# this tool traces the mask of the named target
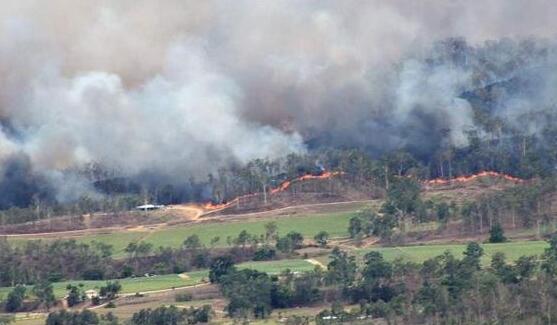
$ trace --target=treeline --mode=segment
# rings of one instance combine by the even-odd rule
[[[121,324],[136,325],[159,325],[163,324],[182,325],[192,325],[202,323],[208,323],[214,315],[211,306],[207,305],[197,308],[193,307],[187,308],[178,308],[175,306],[164,306],[153,309],[143,309],[133,314],[130,320],[123,322],[119,320],[117,316],[109,312],[105,315],[98,316],[95,312],[87,310],[72,312],[64,310],[50,314],[46,320],[45,325],[117,325]]]
[[[357,262],[355,257],[335,248],[331,254],[327,270],[317,268],[312,272],[296,274],[287,271],[277,277],[253,270],[237,270],[228,258],[217,259],[211,267],[211,281],[219,284],[223,293],[229,302],[226,308],[228,316],[239,319],[267,318],[274,309],[291,307],[312,306],[330,302],[333,307],[318,314],[315,319],[318,324],[330,324],[360,321],[365,323],[380,317],[390,323],[429,324],[454,324],[514,323],[531,324],[553,323],[557,316],[557,309],[553,308],[557,300],[557,237],[549,240],[549,246],[541,256],[522,257],[510,264],[502,253],[495,254],[487,267],[481,263],[484,256],[482,247],[474,242],[469,243],[461,258],[448,252],[419,264],[400,260],[386,261],[380,253],[372,251],[365,255],[361,264]],[[358,306],[347,309],[347,305]]]
[[[503,224],[510,228],[537,228],[538,235],[543,235],[549,232],[553,232],[557,227],[555,216],[557,211],[553,208],[553,202],[557,194],[557,179],[553,177],[549,177],[539,181],[513,187],[497,192],[483,195],[478,199],[474,201],[465,201],[460,210],[460,215],[466,230],[470,233],[482,233],[496,224]]]
[[[317,324],[368,323],[377,318],[389,323],[428,324],[474,324],[497,323],[528,324],[552,324],[557,317],[557,311],[554,307],[557,301],[557,236],[548,241],[549,246],[541,256],[524,256],[510,264],[501,252],[494,255],[486,262],[482,247],[474,242],[469,243],[461,257],[448,252],[419,264],[402,260],[387,261],[379,252],[371,251],[365,255],[361,263],[353,256],[337,248],[332,251],[326,269],[317,268],[313,271],[298,274],[286,271],[277,276],[249,269],[236,269],[232,256],[224,255],[215,258],[211,261],[209,279],[219,285],[228,302],[225,309],[229,317],[236,320],[266,319],[276,309],[330,304],[331,308],[325,309],[313,318]],[[213,314],[211,308],[207,307],[180,309],[173,307],[161,307],[154,310],[143,310],[133,315],[130,324],[194,324],[210,320]],[[59,311],[49,315],[46,324],[120,324],[112,314],[100,317],[89,311],[75,312]],[[293,321],[288,324],[304,324],[309,321],[308,317],[289,316]]]
[[[420,184],[416,179],[405,177],[393,179],[387,192],[385,201],[378,210],[365,209],[350,219],[348,230],[350,237],[356,240],[371,236],[376,236],[388,242],[401,243],[408,237],[419,235],[405,228],[409,225],[416,225],[422,223],[434,222],[439,226],[436,231],[442,231],[450,224],[456,225],[453,230],[458,232],[453,235],[471,235],[484,234],[496,227],[501,227],[508,230],[523,228],[532,228],[540,238],[557,230],[557,209],[553,203],[557,195],[557,178],[551,177],[521,184],[498,191],[488,192],[480,195],[476,198],[454,198],[460,201],[453,201],[438,199],[424,199]]]
[[[302,247],[304,238],[300,233],[290,232],[282,236],[279,235],[277,225],[272,222],[265,224],[265,234],[255,235],[242,230],[236,237],[216,238],[211,239],[209,248],[203,244],[197,235],[192,235],[186,238],[180,248],[162,247],[155,248],[150,242],[131,242],[124,250],[126,256],[114,259],[112,246],[100,242],[84,243],[73,240],[38,241],[28,241],[22,245],[12,244],[4,238],[0,238],[0,286],[30,285],[42,282],[57,282],[65,280],[100,280],[124,278],[149,274],[176,274],[209,267],[216,256],[227,254],[236,263],[252,260],[257,261],[279,259],[289,256],[297,249]],[[328,233],[321,233],[318,237],[321,244],[327,244]],[[226,240],[227,247],[216,247]]]
[[[70,216],[74,217],[96,212],[115,213],[129,211],[133,209],[144,202],[144,198],[140,195],[136,194],[121,194],[123,195],[105,196],[82,196],[79,200],[69,203],[60,203],[54,200],[41,200],[37,198],[31,201],[29,205],[25,207],[18,207],[14,206],[0,211],[0,226],[18,224],[37,221],[55,217]]]
[[[476,117],[483,131],[469,131],[466,147],[455,147],[448,144],[438,149],[435,154],[425,156],[408,148],[380,154],[368,152],[362,149],[345,149],[325,148],[313,150],[304,154],[292,154],[277,160],[257,159],[246,164],[222,168],[204,178],[191,178],[188,182],[177,184],[127,179],[106,174],[103,178],[92,181],[95,189],[102,195],[84,196],[74,202],[62,204],[51,198],[34,197],[27,206],[15,207],[0,211],[0,225],[33,221],[63,215],[79,215],[96,212],[115,212],[128,210],[145,202],[164,204],[211,201],[215,203],[222,203],[244,194],[268,192],[286,180],[291,180],[303,175],[321,173],[325,170],[345,172],[342,181],[364,186],[374,186],[385,189],[398,178],[404,176],[422,180],[440,177],[447,178],[471,174],[487,170],[500,172],[528,179],[537,177],[546,178],[554,175],[557,162],[557,153],[553,148],[557,148],[557,123],[546,123],[542,131],[533,135],[524,134],[519,130],[506,127],[504,122],[479,113]]]

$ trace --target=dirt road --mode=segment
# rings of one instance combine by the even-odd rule
[[[251,218],[262,218],[275,216],[290,213],[301,213],[313,210],[314,213],[320,209],[334,206],[340,207],[352,204],[377,202],[377,200],[362,200],[358,201],[352,201],[321,203],[308,204],[285,207],[266,211],[241,214],[234,214],[210,216],[216,211],[207,211],[200,207],[192,205],[176,205],[167,207],[164,211],[170,211],[179,212],[182,216],[184,223],[176,223],[172,224],[166,223],[143,225],[133,227],[127,226],[88,229],[54,232],[0,235],[9,239],[32,239],[65,238],[79,237],[85,235],[118,233],[125,232],[145,232],[147,236],[153,232],[168,228],[182,227],[187,224],[206,223],[229,221],[234,221]]]

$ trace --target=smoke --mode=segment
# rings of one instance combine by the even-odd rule
[[[461,95],[484,84],[508,79],[522,67],[538,64],[546,54],[509,66],[523,53],[527,59],[532,53],[554,45],[535,40],[533,51],[520,52],[519,40],[532,37],[552,40],[555,34],[557,7],[549,1],[392,1],[194,1],[174,0],[162,1],[52,0],[46,5],[40,0],[3,1],[0,5],[0,163],[5,172],[12,157],[25,157],[27,172],[50,181],[60,200],[70,199],[91,188],[75,171],[94,162],[127,176],[154,174],[182,183],[191,175],[201,177],[229,164],[241,164],[258,157],[272,158],[306,150],[306,145],[358,146],[376,153],[406,147],[427,156],[445,140],[458,147],[466,144],[466,131],[474,127],[473,109]],[[502,97],[493,113],[517,120],[520,112],[528,110],[539,91]],[[543,74],[544,95],[536,103],[548,104],[554,99],[551,90],[557,79]],[[512,51],[505,51],[505,42],[485,43],[508,38]],[[449,37],[463,37],[464,41],[439,42]]]

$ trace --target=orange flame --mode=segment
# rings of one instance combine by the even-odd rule
[[[309,180],[322,179],[329,179],[343,174],[343,172],[324,172],[323,174],[317,175],[308,174],[297,178],[293,180],[287,180],[283,182],[277,187],[269,191],[271,195],[280,193],[288,190],[291,185],[296,182]],[[261,193],[251,193],[244,195],[240,196],[226,203],[219,204],[215,204],[210,202],[205,204],[203,208],[210,211],[218,210],[222,210],[232,206],[237,203],[242,199],[255,196]]]
[[[464,183],[468,182],[484,177],[496,177],[511,181],[517,183],[521,183],[525,180],[501,173],[490,171],[484,171],[477,174],[472,175],[468,176],[462,176],[454,178],[449,180],[440,178],[426,181],[423,183],[427,186],[441,185],[445,185],[457,183]]]

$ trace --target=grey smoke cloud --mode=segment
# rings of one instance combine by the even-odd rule
[[[425,59],[431,56],[433,43],[448,37],[463,36],[471,45],[480,45],[487,40],[506,38],[554,38],[557,7],[550,1],[314,1],[165,1],[51,0],[22,0],[0,2],[0,119],[4,122],[0,134],[0,160],[5,160],[16,153],[28,154],[35,171],[46,174],[56,185],[65,183],[62,172],[94,161],[132,176],[151,170],[185,179],[188,175],[203,175],[231,162],[242,163],[257,157],[276,157],[305,150],[305,142],[314,138],[327,144],[359,146],[372,150],[396,148],[427,139],[426,130],[448,128],[453,145],[466,144],[465,131],[474,125],[471,107],[459,94],[474,86],[474,69],[450,64],[429,65]],[[514,106],[527,108],[530,98],[513,99]],[[498,109],[504,116],[510,105]]]

